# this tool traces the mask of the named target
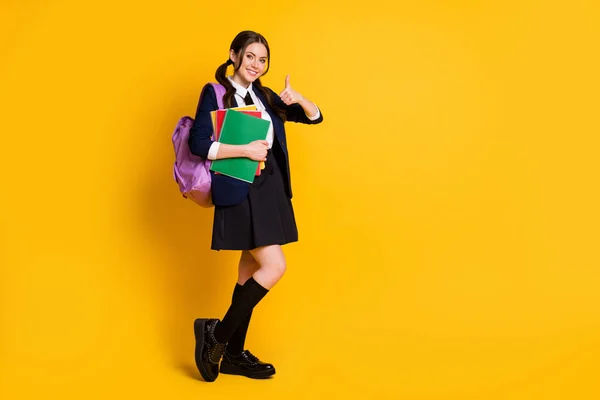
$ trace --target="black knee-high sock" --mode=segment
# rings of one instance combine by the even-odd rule
[[[218,342],[223,343],[227,343],[237,328],[253,309],[268,292],[268,290],[262,286],[251,277],[242,287],[238,295],[229,308],[222,321],[218,323],[215,329],[214,334]]]
[[[237,355],[244,351],[244,346],[247,333],[249,326],[250,321],[252,314],[251,310],[246,317],[242,320],[233,334],[230,338],[227,345],[227,352],[232,355]],[[243,287],[244,286],[236,283],[232,298],[232,304],[239,295]]]

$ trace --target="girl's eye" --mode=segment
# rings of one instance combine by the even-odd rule
[[[266,59],[265,61],[264,59],[260,61],[261,63],[265,64],[266,63]]]

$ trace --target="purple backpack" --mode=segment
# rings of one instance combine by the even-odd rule
[[[211,194],[211,179],[210,168],[211,162],[195,155],[191,153],[188,145],[189,133],[195,119],[188,116],[184,116],[179,120],[172,137],[173,144],[176,158],[173,171],[175,181],[179,184],[180,191],[184,198],[189,198],[197,204],[203,207],[209,207],[213,206]],[[215,91],[219,109],[223,109],[223,96],[225,93],[225,87],[219,84],[211,83]]]

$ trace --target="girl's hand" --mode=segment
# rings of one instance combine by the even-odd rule
[[[287,105],[289,105],[301,102],[305,98],[301,94],[292,89],[290,83],[290,76],[287,74],[285,82],[285,88],[279,95],[283,102]]]
[[[245,145],[245,156],[255,161],[266,161],[267,152],[268,148],[268,142],[265,140],[257,140]]]

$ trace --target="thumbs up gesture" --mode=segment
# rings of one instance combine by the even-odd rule
[[[285,81],[285,87],[283,91],[279,95],[282,100],[286,105],[290,105],[296,103],[298,103],[304,99],[302,95],[297,92],[291,87],[290,82],[290,77],[291,76],[287,75]]]

